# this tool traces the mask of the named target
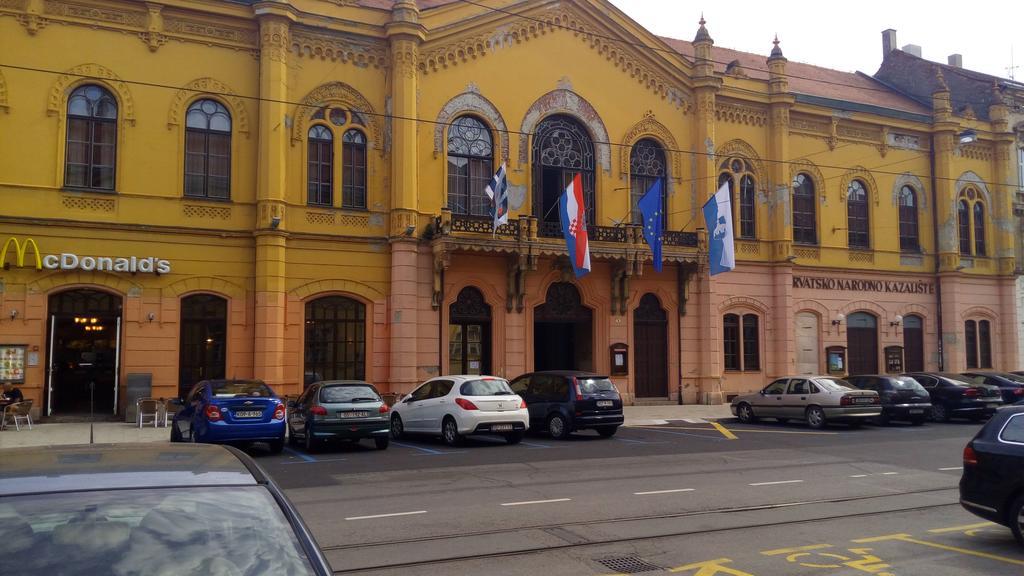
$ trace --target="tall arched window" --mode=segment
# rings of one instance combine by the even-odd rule
[[[544,119],[538,126],[533,137],[533,179],[534,215],[541,220],[541,234],[545,236],[558,236],[562,234],[557,206],[559,199],[576,174],[581,174],[587,226],[595,224],[595,157],[593,141],[584,127],[574,118],[564,115],[553,115]]]
[[[215,199],[230,199],[231,139],[232,122],[229,111],[220,103],[211,99],[200,99],[189,106],[186,118],[185,169],[184,194],[188,196]]]
[[[342,204],[343,208],[366,209],[367,205],[366,191],[367,169],[366,137],[360,130],[350,129],[344,133],[342,140],[343,169],[343,195]]]
[[[990,321],[981,319],[978,323],[979,336],[978,334],[979,356],[979,368],[992,368],[991,339]]]
[[[975,369],[979,367],[978,360],[978,345],[977,322],[973,320],[967,320],[965,323],[965,339],[966,365],[968,369]]]
[[[493,144],[491,132],[483,122],[473,116],[460,116],[449,125],[447,146],[448,156],[448,206],[453,214],[487,216],[490,212],[490,200],[485,191],[494,173],[493,166]]]
[[[987,252],[986,249],[986,237],[984,211],[984,205],[980,202],[976,202],[973,207],[974,227],[974,233],[975,255],[980,256],[985,256]]]
[[[317,124],[310,128],[308,136],[308,203],[312,205],[329,206],[333,205],[333,133],[325,126]]]
[[[366,315],[365,306],[360,302],[341,296],[327,296],[308,302],[305,306],[305,368],[306,378],[316,380],[348,379],[365,380],[366,343],[365,325]]]
[[[869,214],[867,192],[863,183],[858,180],[853,180],[849,185],[847,194],[848,216],[848,247],[866,249],[870,248],[870,237]]]
[[[806,174],[800,173],[794,180],[792,208],[793,216],[793,239],[795,243],[802,244],[814,245],[818,242],[816,230],[816,213],[815,190],[813,180]]]
[[[113,190],[115,185],[116,142],[117,136],[117,102],[110,92],[99,86],[90,84],[77,87],[68,98],[67,119],[65,173],[65,186],[103,190]]]
[[[461,290],[456,300],[449,308],[449,365],[448,374],[471,374],[478,375],[491,373],[491,308],[487,303],[482,293],[476,287],[466,287]]]
[[[900,191],[899,200],[899,238],[901,251],[914,252],[920,252],[917,195],[914,189],[908,186],[903,186]]]
[[[737,205],[737,216],[734,220],[739,222],[739,238],[752,239],[756,238],[756,183],[753,166],[748,160],[741,158],[729,158],[720,165],[719,187],[724,183],[728,183],[730,192]],[[739,189],[738,197],[736,194],[737,185]]]
[[[640,225],[643,221],[643,216],[637,204],[655,182],[660,180],[662,184],[661,202],[664,225],[667,217],[665,178],[666,174],[666,157],[664,149],[658,142],[650,138],[644,138],[635,143],[631,148],[630,161],[630,193],[632,222]]]
[[[960,255],[971,255],[970,218],[970,210],[967,200],[962,199],[958,203],[958,223],[959,235]]]

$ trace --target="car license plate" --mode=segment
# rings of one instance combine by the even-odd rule
[[[491,430],[496,432],[505,431],[513,431],[513,424],[495,424],[491,426]]]
[[[923,414],[925,410],[921,409],[912,409],[908,411],[911,414]]]
[[[235,411],[234,413],[235,417],[240,418],[257,418],[263,415],[263,411]]]
[[[609,400],[601,400],[597,401],[597,407],[602,408],[611,407],[613,406],[613,402]]]
[[[350,411],[346,412],[341,412],[340,414],[342,418],[364,418],[368,416],[370,412],[364,411]]]
[[[873,398],[869,397],[858,397],[854,399],[854,403],[861,404],[868,404],[872,403]]]

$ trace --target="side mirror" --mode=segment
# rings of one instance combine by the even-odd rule
[[[413,401],[413,397],[411,396],[406,396],[402,401],[402,403],[410,403]]]

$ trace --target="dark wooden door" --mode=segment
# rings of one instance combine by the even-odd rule
[[[847,337],[848,341],[848,375],[869,374],[875,374],[879,373],[878,362],[878,349],[877,322],[874,316],[864,313],[855,313],[848,317]]]
[[[179,397],[184,397],[199,380],[224,378],[226,373],[227,300],[211,294],[196,294],[181,299],[179,369]]]
[[[904,318],[903,338],[904,336],[904,367],[907,372],[919,372],[924,371],[923,328],[923,323],[920,317],[914,316],[908,316]]]
[[[668,397],[668,369],[667,362],[668,340],[667,335],[668,327],[667,316],[654,294],[645,294],[641,299],[641,303],[634,312],[634,343],[633,350],[635,373],[636,396],[647,398]]]

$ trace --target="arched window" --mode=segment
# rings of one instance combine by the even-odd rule
[[[110,92],[99,86],[90,84],[77,87],[68,98],[67,119],[65,174],[65,186],[103,190],[113,190],[115,185],[116,144],[117,136],[117,102]]]
[[[635,143],[631,148],[630,161],[630,193],[632,221],[635,224],[643,224],[643,216],[637,204],[655,182],[660,180],[662,184],[661,197],[663,225],[667,219],[666,191],[665,187],[666,165],[666,157],[664,149],[658,142],[650,138],[644,138]]]
[[[325,126],[317,124],[310,127],[308,137],[308,200],[309,205],[329,206],[333,205],[333,133]]]
[[[965,323],[965,339],[966,365],[968,369],[975,369],[979,367],[978,362],[978,343],[977,322],[973,320],[967,320]]]
[[[848,187],[847,199],[848,211],[848,247],[866,249],[870,248],[870,238],[869,213],[867,197],[867,192],[862,182],[858,180],[853,180]]]
[[[491,308],[486,302],[482,293],[476,287],[466,287],[461,290],[456,300],[449,308],[449,367],[448,374],[471,374],[478,375],[491,373]]]
[[[914,252],[920,252],[918,217],[917,195],[914,189],[908,186],[902,186],[899,196],[899,233],[900,247],[901,251]]]
[[[795,243],[813,245],[817,244],[816,221],[816,211],[815,190],[813,180],[806,174],[800,173],[794,180],[792,209],[793,215],[793,239]]]
[[[540,232],[543,236],[560,237],[562,233],[557,205],[561,196],[576,174],[581,174],[587,226],[595,224],[595,154],[592,139],[584,127],[574,118],[564,115],[553,115],[545,119],[539,124],[533,137],[533,179],[534,215],[541,219]]]
[[[970,210],[967,200],[962,199],[958,203],[958,223],[959,235],[960,255],[971,255],[970,218]]]
[[[493,166],[493,144],[491,132],[483,122],[473,116],[460,116],[451,123],[448,130],[448,206],[453,214],[483,216],[490,215],[490,200],[485,191],[494,173]]]
[[[986,237],[984,211],[984,206],[980,201],[975,203],[973,208],[974,224],[974,234],[975,256],[986,256]]]
[[[365,380],[366,340],[365,328],[366,312],[363,303],[341,296],[327,296],[305,303],[305,371],[307,379],[320,380],[347,379]]]
[[[739,222],[739,238],[752,239],[756,238],[756,184],[753,166],[748,160],[740,158],[729,158],[720,165],[719,188],[724,183],[728,183],[730,193],[737,206],[737,213],[734,221]],[[739,186],[738,197],[734,194]]]
[[[232,122],[228,110],[220,103],[211,99],[200,99],[189,106],[186,117],[185,168],[184,192],[185,196],[215,199],[230,199],[231,135]]]
[[[360,130],[350,129],[344,133],[342,140],[343,169],[343,195],[342,204],[343,208],[366,209],[367,205],[366,191],[367,171],[366,137]]]

